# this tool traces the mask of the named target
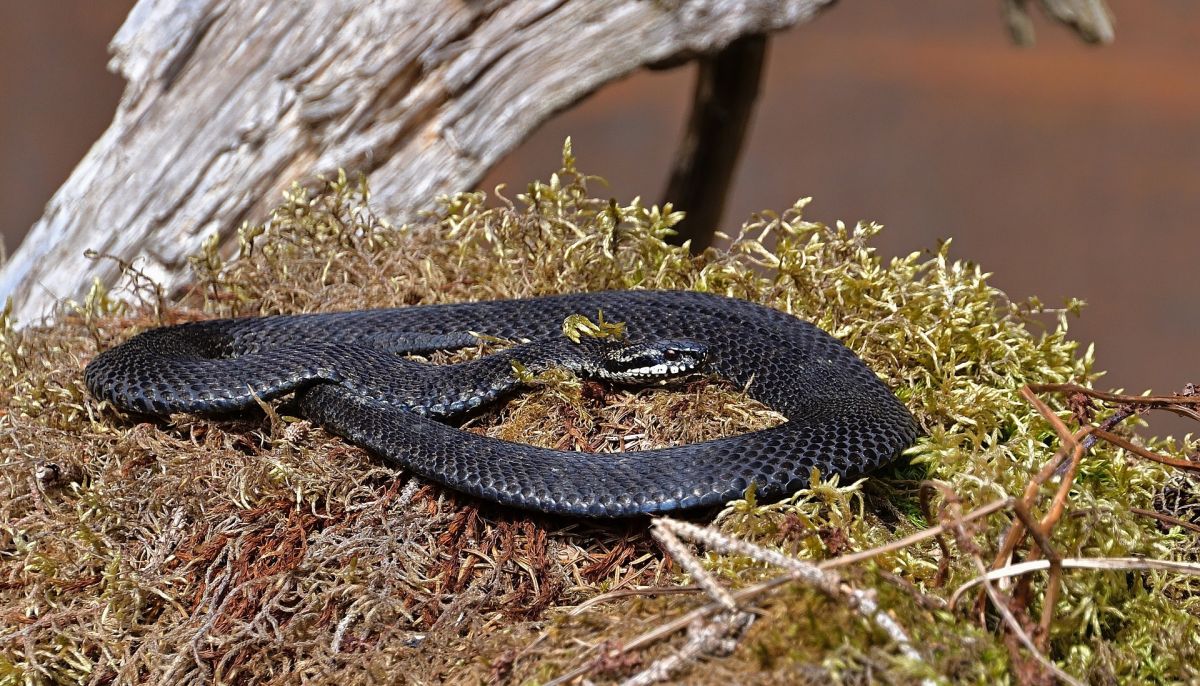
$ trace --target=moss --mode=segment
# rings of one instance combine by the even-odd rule
[[[952,259],[950,245],[885,261],[869,246],[879,225],[827,226],[803,219],[806,203],[750,218],[724,249],[693,255],[666,242],[679,212],[596,197],[566,148],[563,169],[510,200],[500,192],[451,195],[420,226],[392,227],[369,212],[366,184],[340,176],[315,193],[294,187],[265,226],[243,226],[239,254],[227,262],[212,242],[195,258],[196,288],[172,300],[130,267],[118,293],[96,287],[83,303],[64,305],[56,324],[19,330],[5,313],[0,341],[0,684],[222,679],[242,683],[368,683],[405,676],[416,682],[543,682],[588,658],[581,645],[627,640],[695,606],[693,595],[621,596],[572,615],[569,608],[611,589],[677,584],[678,570],[645,535],[645,522],[593,525],[506,511],[398,475],[360,451],[285,413],[217,423],[183,416],[158,424],[138,423],[89,398],[79,372],[95,352],[149,326],[201,317],[410,305],[608,288],[685,288],[724,293],[772,305],[818,323],[863,356],[912,409],[926,432],[902,464],[862,483],[822,482],[782,503],[734,502],[715,519],[724,531],[814,560],[874,546],[926,527],[916,481],[940,479],[970,506],[1017,493],[1058,447],[1054,432],[1016,393],[1026,382],[1094,382],[1091,352],[1067,337],[1067,321],[1080,302],[1058,309],[1007,299],[976,265]],[[938,607],[956,585],[974,576],[968,558],[928,543],[890,553],[846,572],[857,587],[874,589],[929,659],[926,667],[908,664],[863,620],[806,588],[790,587],[762,601],[763,614],[734,654],[686,674],[690,682],[853,683],[875,680],[905,683],[931,672],[955,683],[1013,681],[1009,653],[995,632],[979,627],[969,612]],[[1197,581],[1167,574],[1068,572],[1051,636],[1051,656],[1072,673],[1094,682],[1176,683],[1200,679]],[[675,390],[612,391],[550,373],[529,393],[466,428],[561,448],[612,450],[694,441],[770,425],[780,418],[724,383],[703,382]],[[1195,537],[1132,513],[1130,507],[1153,508],[1171,474],[1100,444],[1087,458],[1053,542],[1066,554],[1196,559]],[[731,585],[746,585],[776,572],[744,557],[709,555],[707,565]],[[672,649],[664,643],[601,666],[599,679],[627,674]],[[974,530],[976,544],[991,552],[1009,520],[995,515]],[[1193,441],[1148,440],[1157,450],[1195,451]],[[485,353],[489,344],[438,361]]]

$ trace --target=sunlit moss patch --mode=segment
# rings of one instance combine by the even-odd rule
[[[485,506],[406,476],[283,411],[231,422],[181,416],[155,424],[126,417],[88,397],[79,372],[95,353],[146,327],[203,317],[399,306],[614,288],[686,288],[727,294],[774,306],[816,322],[858,352],[914,411],[925,433],[902,464],[860,484],[822,482],[782,503],[735,502],[715,519],[723,531],[814,560],[879,545],[927,526],[916,493],[919,479],[942,480],[970,506],[1018,493],[1057,448],[1055,433],[1016,392],[1024,383],[1095,381],[1091,352],[1066,335],[1070,311],[1007,299],[977,265],[953,259],[950,244],[885,261],[870,247],[879,225],[828,226],[803,219],[805,204],[752,217],[719,249],[695,256],[664,241],[681,216],[671,208],[595,196],[596,181],[578,171],[568,148],[560,172],[514,196],[476,192],[442,198],[439,211],[416,226],[393,227],[371,213],[366,185],[340,176],[315,192],[294,187],[266,225],[243,227],[239,253],[226,260],[213,243],[194,260],[195,286],[184,294],[162,294],[131,269],[118,292],[96,288],[85,302],[66,306],[52,325],[19,330],[6,314],[0,334],[0,684],[218,681],[249,684],[419,682],[544,682],[583,661],[587,646],[629,639],[703,602],[693,594],[619,596],[573,615],[570,608],[613,589],[675,585],[684,580],[636,522],[597,526]],[[550,373],[527,394],[474,420],[466,429],[566,449],[634,449],[732,434],[776,423],[780,418],[727,384],[707,380],[676,388],[631,391],[598,387]],[[1197,582],[1169,574],[1069,572],[1052,629],[1050,656],[1072,674],[1094,682],[1175,683],[1200,679]],[[898,659],[886,640],[852,613],[802,587],[790,587],[762,601],[762,616],[732,655],[685,674],[689,683],[900,682],[928,675]],[[975,575],[965,557],[928,543],[892,553],[846,572],[856,586],[873,589],[923,649],[930,672],[956,684],[1012,681],[1012,663],[1002,640],[967,609],[942,607],[953,587]],[[1133,513],[1130,508],[1159,508],[1170,472],[1099,445],[1085,462],[1054,541],[1065,554],[1194,559],[1195,534]],[[710,555],[707,565],[730,585],[745,585],[774,573],[745,558]],[[672,649],[664,643],[593,671],[600,682],[629,674]],[[975,530],[976,543],[991,551],[1010,520],[995,515]],[[1150,444],[1194,453],[1194,442]],[[435,356],[442,363],[481,351]]]

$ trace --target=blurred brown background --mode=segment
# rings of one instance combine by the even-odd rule
[[[1060,27],[1039,20],[1037,46],[1016,49],[1003,29],[998,0],[941,0],[904,4],[888,0],[845,0],[808,25],[773,38],[762,96],[726,214],[727,229],[760,208],[784,209],[800,196],[814,195],[810,219],[873,219],[889,226],[878,245],[888,255],[935,247],[938,238],[954,237],[953,255],[979,262],[1015,298],[1035,294],[1055,305],[1074,295],[1090,302],[1082,319],[1071,322],[1075,338],[1096,341],[1099,366],[1111,371],[1103,386],[1169,391],[1200,380],[1196,358],[1200,321],[1196,300],[1200,167],[1200,4],[1189,0],[1109,0],[1117,19],[1117,42],[1105,48],[1087,47]],[[10,251],[41,212],[41,208],[109,121],[124,84],[105,70],[107,43],[132,5],[132,0],[58,0],[53,3],[0,3],[0,202],[5,209],[4,240]],[[556,168],[563,137],[571,135],[583,169],[610,178],[615,197],[658,200],[689,102],[692,68],[638,75],[606,89],[549,123],[487,177],[485,189],[504,181],[517,189]]]

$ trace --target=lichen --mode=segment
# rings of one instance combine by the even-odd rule
[[[879,225],[829,226],[803,219],[806,203],[751,217],[723,248],[695,255],[665,242],[681,215],[671,208],[597,198],[566,147],[561,171],[510,199],[501,190],[445,196],[436,212],[414,226],[394,227],[370,213],[367,184],[341,175],[314,192],[294,186],[265,225],[243,227],[238,255],[224,260],[213,241],[195,259],[195,288],[172,300],[127,265],[127,280],[114,293],[97,286],[83,303],[64,304],[55,324],[20,330],[5,312],[0,337],[0,684],[215,680],[250,684],[414,682],[543,682],[588,658],[583,646],[629,639],[703,602],[693,594],[623,595],[572,614],[571,608],[610,590],[676,585],[685,579],[645,533],[646,523],[585,524],[487,506],[394,472],[363,452],[286,413],[217,422],[182,416],[156,424],[137,422],[92,399],[82,385],[81,368],[96,352],[145,327],[203,317],[397,306],[612,288],[682,288],[717,292],[765,303],[813,321],[857,351],[913,410],[924,431],[905,462],[860,483],[821,482],[781,503],[734,502],[715,519],[721,530],[811,560],[876,546],[929,525],[916,492],[920,480],[943,481],[969,508],[1020,491],[1058,447],[1055,432],[1016,392],[1027,382],[1094,382],[1091,350],[1068,338],[1066,325],[1081,303],[1050,310],[1036,301],[1012,302],[976,265],[952,259],[950,243],[886,261],[870,246]],[[982,628],[968,603],[952,611],[940,605],[954,587],[976,574],[965,555],[924,542],[845,570],[849,583],[872,590],[910,633],[929,663],[915,666],[898,657],[886,639],[846,608],[799,585],[761,599],[762,614],[736,652],[685,674],[688,683],[906,682],[932,673],[952,683],[1014,681],[1012,658],[993,622]],[[1049,655],[1069,672],[1092,682],[1175,683],[1200,680],[1197,580],[1163,573],[1069,571],[1052,627]],[[594,387],[552,372],[522,397],[473,421],[466,429],[565,449],[616,450],[700,440],[774,424],[779,418],[727,384],[706,381],[682,388],[633,392]],[[1195,534],[1140,516],[1179,477],[1099,442],[1088,454],[1053,542],[1066,554],[1196,560]],[[744,586],[775,572],[745,557],[709,554],[706,565],[726,583]],[[664,643],[597,668],[591,678],[615,679],[672,650]],[[980,521],[973,540],[990,552],[1012,519],[1003,513]],[[1154,449],[1194,453],[1194,441],[1144,440]],[[434,359],[451,361],[490,349],[485,347]]]

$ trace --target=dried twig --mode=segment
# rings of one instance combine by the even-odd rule
[[[1188,406],[1200,405],[1200,398],[1190,386],[1183,394],[1171,396],[1133,396],[1100,392],[1073,384],[1037,384],[1024,387],[1020,393],[1053,428],[1060,438],[1061,448],[1028,484],[1022,497],[1013,506],[1019,520],[1011,527],[992,564],[994,570],[1004,567],[1028,532],[1038,546],[1026,554],[1026,563],[1033,563],[1045,554],[1050,572],[1042,604],[1042,613],[1034,635],[1039,652],[1046,651],[1050,629],[1061,586],[1061,567],[1050,541],[1050,534],[1065,512],[1069,493],[1085,451],[1097,440],[1104,440],[1146,459],[1189,471],[1200,471],[1200,463],[1159,455],[1110,432],[1117,424],[1146,409],[1163,409],[1187,416],[1200,415]],[[1091,410],[1084,401],[1074,401],[1077,397],[1120,403],[1121,407],[1098,426],[1086,426],[1073,433],[1050,407],[1037,396],[1037,392],[1060,392],[1070,395],[1081,423],[1091,420]],[[1032,508],[1043,485],[1056,473],[1063,476],[1046,514],[1038,522],[1033,519]],[[1031,577],[1023,576],[1013,594],[1019,608],[1027,608],[1031,602]]]
[[[1189,472],[1200,473],[1200,462],[1169,457],[1157,453],[1137,445],[1128,440],[1104,430],[1097,429],[1094,433],[1100,438],[1112,444],[1135,454],[1142,458]]]
[[[642,649],[689,627],[697,620],[718,612],[724,608],[720,602],[711,602],[640,635],[621,646],[607,646],[607,652],[549,682],[546,686],[560,686],[584,675],[600,662],[613,660],[623,655]],[[864,551],[853,553],[816,563],[816,567],[821,570],[830,570],[856,563],[916,544],[939,535],[948,529],[949,525],[939,524],[898,540]],[[794,581],[808,570],[793,571],[736,591],[731,594],[736,605],[752,600]],[[984,505],[964,515],[961,521],[965,523],[982,518],[1011,506],[1013,498],[1004,498]],[[678,589],[690,592],[700,590],[699,586]]]
[[[1050,407],[1034,394],[1030,386],[1021,389],[1022,395],[1056,431],[1062,444],[1059,450],[1028,483],[1022,496],[1013,507],[1019,519],[1010,529],[992,562],[992,568],[999,568],[1009,560],[1028,530],[1040,547],[1028,553],[1030,558],[1037,558],[1040,551],[1053,561],[1057,556],[1049,542],[1049,535],[1064,513],[1069,492],[1082,459],[1085,448],[1083,441],[1093,432],[1091,427],[1072,433]],[[1039,652],[1046,649],[1055,606],[1057,602],[1060,581],[1058,568],[1053,566],[1036,635]],[[1033,521],[1031,510],[1043,485],[1061,471],[1065,460],[1067,466],[1048,512],[1040,521]],[[1025,607],[1029,604],[1030,589],[1027,583],[1017,587],[1014,597]],[[976,610],[982,613],[981,603]]]
[[[669,555],[679,563],[713,599],[730,612],[735,612],[739,609],[733,598],[703,566],[681,541],[681,537],[704,544],[721,552],[726,552],[735,546],[726,545],[728,541],[734,540],[712,529],[664,517],[654,520],[651,530],[653,535],[663,546]]]
[[[1130,511],[1141,516],[1146,516],[1172,526],[1179,526],[1200,534],[1200,525],[1183,519],[1160,512],[1138,508],[1130,508]]]
[[[1060,568],[1066,569],[1117,570],[1150,570],[1174,572],[1192,576],[1200,576],[1200,563],[1195,563],[1132,557],[1103,557],[1101,558],[1064,558],[1059,561]],[[1033,560],[1007,566],[1000,569],[990,571],[986,574],[972,579],[959,586],[950,597],[949,606],[951,610],[966,591],[982,583],[1026,574],[1052,568],[1051,562],[1044,560]]]
[[[662,199],[686,211],[688,216],[675,228],[679,233],[673,239],[679,244],[690,240],[692,249],[699,252],[710,245],[719,224],[759,91],[768,40],[764,35],[741,36],[717,53],[699,58],[691,113]]]
[[[920,654],[913,647],[907,633],[888,615],[879,608],[869,593],[851,587],[840,580],[836,573],[824,570],[816,565],[768,548],[724,534],[715,529],[668,518],[662,518],[655,521],[656,537],[660,530],[701,543],[721,553],[744,555],[761,562],[776,565],[788,570],[792,579],[802,581],[833,597],[845,596],[853,609],[877,625],[896,642],[900,651],[908,658],[918,662],[922,661]]]
[[[645,686],[667,680],[681,668],[704,655],[728,655],[735,649],[740,636],[753,620],[753,613],[736,612],[732,613],[722,613],[709,622],[698,619],[689,624],[689,640],[680,650],[673,654],[656,661],[649,667],[623,682],[621,686]]]
[[[671,557],[677,561],[724,611],[708,622],[699,617],[689,624],[689,640],[679,651],[659,660],[624,682],[625,686],[643,686],[665,680],[696,659],[704,655],[732,653],[741,636],[754,620],[754,614],[741,611],[731,594],[719,584],[680,540],[680,536],[701,541],[692,529],[703,529],[665,518],[654,521],[651,532]]]
[[[1120,394],[1099,391],[1075,384],[1030,384],[1026,387],[1034,393],[1049,393],[1080,394],[1094,399],[1123,404],[1134,404],[1153,407],[1160,407],[1177,404],[1187,406],[1200,407],[1200,394],[1179,394],[1167,396],[1143,396]]]
[[[699,585],[691,585],[687,586],[652,586],[617,589],[591,598],[574,607],[568,614],[574,616],[581,614],[595,605],[634,596],[640,597],[694,593],[703,590]]]
[[[943,524],[939,524],[887,544],[856,553],[852,553],[818,563],[817,566],[822,569],[831,569],[856,563],[889,552],[907,547],[924,540],[938,536],[948,530],[950,526]],[[962,521],[966,523],[1011,507],[1015,500],[1009,496],[992,502],[975,509],[964,515]]]
[[[1007,601],[986,577],[988,570],[980,556],[979,552],[967,533],[962,523],[961,510],[953,493],[949,493],[950,497],[947,505],[952,517],[953,529],[959,548],[968,553],[980,576],[986,593],[1010,630],[1037,662],[1063,682],[1077,686],[1081,686],[1081,682],[1057,666],[1042,653],[1014,615]]]
[[[819,565],[794,558],[777,551],[727,535],[715,529],[668,518],[655,519],[652,532],[668,552],[714,600],[711,604],[664,625],[605,655],[600,659],[612,659],[672,634],[684,627],[689,627],[690,638],[681,650],[657,662],[628,680],[625,684],[649,684],[668,678],[678,669],[701,655],[731,650],[741,632],[748,627],[753,615],[739,609],[739,603],[790,582],[801,581],[833,597],[844,598],[848,606],[883,630],[897,645],[899,652],[914,662],[924,662],[907,633],[892,617],[878,606],[873,594],[853,587],[841,581],[838,575],[823,568],[840,562],[835,559]],[[683,543],[682,539],[700,543],[717,552],[744,555],[758,561],[783,567],[787,573],[733,594],[721,587]],[[551,685],[565,683],[582,675],[597,662],[594,661],[550,681]],[[932,537],[942,530],[939,526],[905,539],[907,545]],[[855,555],[854,560],[863,559],[898,548],[896,543]],[[1001,509],[1008,501],[997,501],[972,514],[974,519]],[[713,622],[706,624],[701,621],[709,612],[724,610]]]

